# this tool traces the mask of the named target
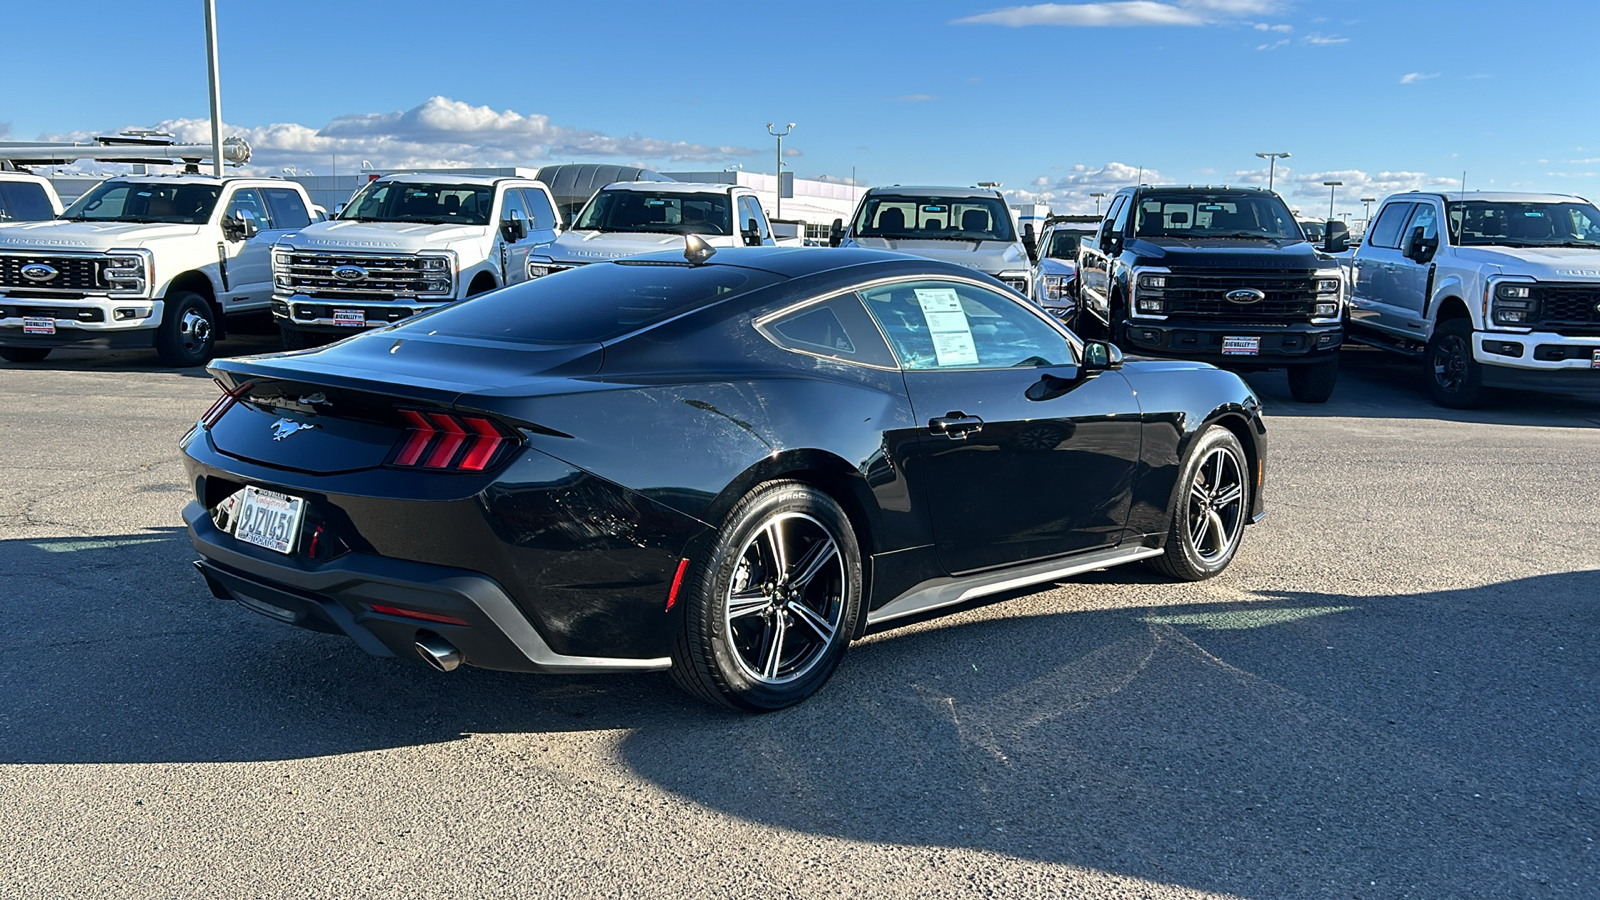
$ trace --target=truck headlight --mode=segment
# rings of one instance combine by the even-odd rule
[[[287,251],[274,250],[272,259],[273,267],[287,269],[292,265],[292,254]]]
[[[419,257],[421,270],[426,273],[448,273],[450,269],[448,258],[440,256],[423,256]]]
[[[549,264],[529,262],[527,270],[527,275],[529,279],[534,279],[546,276],[551,272]]]
[[[1318,294],[1336,294],[1340,292],[1341,286],[1340,278],[1319,278],[1316,280],[1315,291]]]
[[[1159,313],[1163,311],[1164,307],[1164,302],[1159,298],[1140,297],[1137,301],[1137,309],[1141,312]]]
[[[1532,300],[1531,286],[1524,284],[1514,284],[1502,283],[1496,287],[1496,298],[1503,300]]]
[[[1053,275],[1045,275],[1044,280],[1044,286],[1045,298],[1049,300],[1062,300],[1073,276]]]
[[[110,250],[108,254],[102,272],[103,281],[110,291],[120,294],[147,294],[151,279],[151,264],[147,254],[136,251]]]
[[[1165,288],[1166,275],[1161,274],[1140,274],[1137,279],[1137,285],[1139,288],[1160,290]]]
[[[1332,317],[1338,314],[1339,303],[1335,302],[1319,302],[1314,304],[1313,317],[1322,318]]]
[[[1502,283],[1495,286],[1492,308],[1492,319],[1495,324],[1518,326],[1522,326],[1533,320],[1536,303],[1532,284]]]

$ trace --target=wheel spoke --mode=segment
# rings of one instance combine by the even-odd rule
[[[1210,500],[1209,494],[1205,487],[1196,480],[1191,486],[1191,500],[1204,506],[1208,504]]]
[[[768,642],[763,648],[762,675],[770,680],[778,676],[778,669],[781,662],[783,645],[786,634],[786,624],[783,616],[779,615],[774,617],[766,635]]]
[[[770,601],[766,592],[760,589],[749,589],[744,591],[734,592],[729,596],[727,615],[729,620],[740,618],[754,614],[766,608]]]
[[[838,555],[837,547],[831,537],[816,543],[795,565],[795,571],[788,579],[788,584],[797,591],[804,590],[828,562]]]
[[[1242,487],[1236,483],[1229,486],[1221,491],[1215,499],[1217,507],[1225,507],[1238,501],[1242,496]]]
[[[1213,454],[1212,478],[1209,486],[1213,492],[1217,490],[1222,482],[1223,474],[1223,468],[1226,457],[1225,453],[1218,451]]]
[[[764,530],[769,549],[769,555],[774,567],[772,574],[772,578],[782,578],[788,571],[788,564],[781,526],[781,519],[775,519],[769,522]]]
[[[1203,509],[1195,522],[1191,527],[1191,541],[1197,552],[1203,552],[1201,548],[1211,524],[1209,509]]]
[[[1228,537],[1226,533],[1225,526],[1219,514],[1213,510],[1208,510],[1206,515],[1210,525],[1209,535],[1214,547],[1214,553],[1221,553],[1226,547]]]
[[[831,642],[835,633],[836,628],[818,613],[802,603],[792,601],[787,608],[799,620],[809,627],[825,643]]]

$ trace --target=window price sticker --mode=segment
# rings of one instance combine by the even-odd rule
[[[979,364],[979,360],[969,322],[956,290],[948,288],[916,288],[914,292],[929,329],[937,362],[941,366],[962,366]]]

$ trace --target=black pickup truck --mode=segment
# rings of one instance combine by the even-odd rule
[[[1312,245],[1281,198],[1273,192],[1247,188],[1142,185],[1117,191],[1100,228],[1081,242],[1078,259],[1079,330],[1089,337],[1103,337],[1136,354],[1200,360],[1238,370],[1287,368],[1291,394],[1300,402],[1326,402],[1335,387],[1342,328],[1343,274],[1331,254],[1348,250],[1348,230],[1342,222],[1330,221],[1321,246]]]

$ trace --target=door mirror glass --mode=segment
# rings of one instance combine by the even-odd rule
[[[508,212],[508,218],[502,222],[502,227],[506,240],[512,244],[523,240],[527,237],[528,231],[527,221],[519,211],[513,209]]]
[[[1429,236],[1424,226],[1419,225],[1413,228],[1406,253],[1407,257],[1419,264],[1426,264],[1431,260],[1437,251],[1439,242],[1437,234]]]
[[[1120,369],[1123,364],[1123,354],[1116,345],[1103,341],[1087,341],[1084,346],[1082,371],[1086,374],[1101,371]]]
[[[1038,263],[1038,247],[1035,230],[1032,223],[1026,223],[1023,229],[1022,243],[1031,263]]]
[[[1325,234],[1323,251],[1327,253],[1340,253],[1349,249],[1349,234],[1348,227],[1344,222],[1336,220],[1328,220],[1325,227]]]
[[[844,235],[844,230],[842,218],[836,218],[831,225],[829,233],[829,245],[832,247],[838,247],[842,242]]]
[[[225,236],[232,240],[248,240],[256,236],[260,232],[255,215],[249,209],[236,209],[231,217],[223,220]]]
[[[747,246],[761,246],[763,242],[762,234],[756,219],[752,217],[746,220],[746,227],[743,233],[744,240]]]

